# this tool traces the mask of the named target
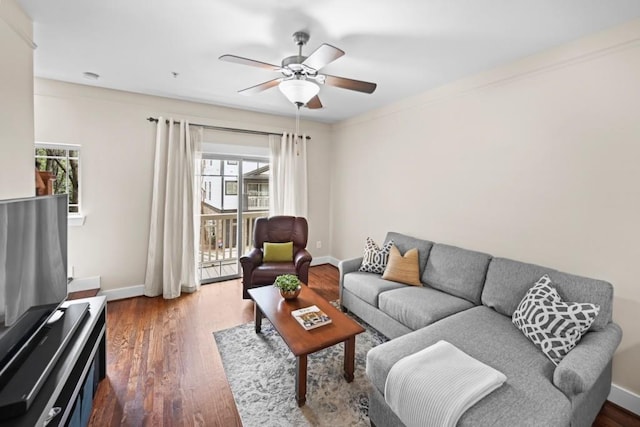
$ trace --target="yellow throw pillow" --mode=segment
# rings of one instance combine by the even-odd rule
[[[263,247],[263,262],[291,262],[293,259],[293,242],[279,243],[264,242]]]
[[[419,276],[419,253],[417,248],[410,249],[402,256],[398,248],[394,244],[391,249],[387,265],[382,277],[384,279],[411,285],[422,286]]]

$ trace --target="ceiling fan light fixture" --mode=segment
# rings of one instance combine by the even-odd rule
[[[318,94],[320,89],[318,85],[308,80],[300,79],[292,79],[290,80],[285,80],[279,83],[279,89],[287,98],[291,102],[295,104],[305,104]]]

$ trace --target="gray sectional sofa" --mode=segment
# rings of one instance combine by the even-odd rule
[[[608,395],[611,384],[611,359],[622,337],[621,329],[612,320],[613,287],[609,283],[565,273],[541,266],[521,262],[390,232],[385,241],[393,240],[402,253],[412,248],[418,248],[422,287],[412,286],[381,279],[381,275],[358,271],[362,258],[347,259],[340,263],[340,297],[342,307],[358,316],[391,340],[372,349],[367,356],[366,372],[374,387],[370,397],[369,417],[372,423],[379,427],[404,425],[386,403],[384,398],[385,382],[390,369],[401,358],[415,353],[441,340],[446,340],[471,356],[505,374],[507,379],[503,385],[466,411],[457,423],[461,426],[590,426]],[[600,311],[591,327],[578,344],[556,367],[511,321],[511,316],[530,287],[544,274],[548,274],[564,301],[595,303],[600,306]]]

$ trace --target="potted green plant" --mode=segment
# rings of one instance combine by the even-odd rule
[[[299,294],[301,289],[300,284],[301,283],[299,279],[296,275],[290,274],[278,275],[275,280],[273,285],[280,290],[281,296],[286,299],[292,299],[296,298]]]

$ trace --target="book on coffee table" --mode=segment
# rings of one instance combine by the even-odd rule
[[[300,324],[303,327],[307,330],[310,330],[331,323],[332,321],[330,317],[315,305],[314,305],[300,309],[291,312],[292,315]]]

